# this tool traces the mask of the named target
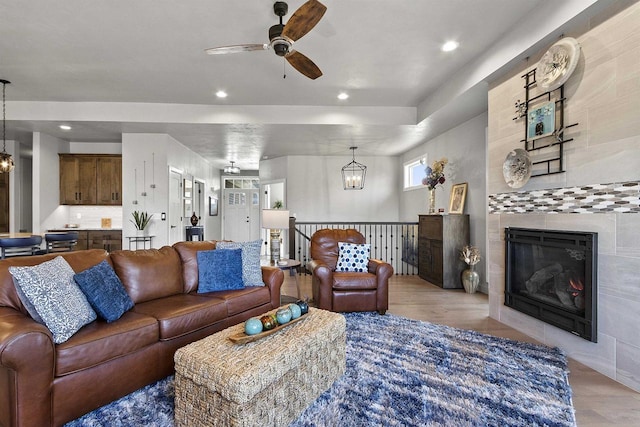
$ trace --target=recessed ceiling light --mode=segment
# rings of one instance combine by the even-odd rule
[[[347,93],[343,92],[342,92],[340,93],[339,93],[337,97],[341,100],[345,100],[349,98],[349,95]]]
[[[71,126],[67,125],[59,125],[59,128],[63,130],[70,130],[72,129]]]
[[[225,98],[227,97],[227,93],[225,91],[221,90],[220,90],[216,92],[216,96],[219,98]]]
[[[459,44],[458,42],[454,41],[449,41],[445,43],[442,46],[441,50],[445,52],[449,52],[454,50],[458,48]]]

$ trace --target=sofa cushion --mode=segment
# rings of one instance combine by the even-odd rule
[[[74,272],[70,265],[61,256],[33,267],[10,267],[9,271],[13,275],[16,286],[19,286],[53,335],[53,340],[57,345],[67,340],[83,326],[95,320],[96,314],[91,307],[80,289],[73,279]]]
[[[156,318],[129,311],[116,321],[109,323],[99,320],[88,325],[64,343],[56,346],[56,355],[55,376],[61,376],[91,368],[100,364],[135,352],[143,348],[158,342],[159,338],[159,326]]]
[[[120,280],[112,268],[106,261],[102,262],[82,272],[76,274],[74,277],[80,288],[93,308],[99,316],[108,322],[112,322],[116,320],[133,307],[133,302],[126,292]]]
[[[227,308],[224,299],[181,294],[134,305],[133,311],[156,318],[159,326],[160,340],[166,340],[182,336],[214,324],[225,319],[227,315]]]
[[[165,246],[159,249],[152,249],[132,251],[126,250],[114,251],[110,255],[114,270],[122,282],[128,294],[135,304],[169,296],[183,293],[182,267],[179,255],[172,247]]]
[[[226,301],[227,311],[227,316],[232,316],[266,304],[270,304],[271,300],[271,295],[269,289],[265,286],[254,286],[236,290],[219,291],[197,294],[201,296],[216,298]]]
[[[199,277],[198,293],[236,289],[242,289],[244,286],[242,278],[242,249],[216,249],[212,251],[202,251],[197,253]]]
[[[354,272],[339,272],[335,271],[333,275],[333,290],[354,290],[377,289],[377,279],[375,274]]]
[[[198,274],[197,252],[207,250],[212,250],[216,248],[217,242],[213,241],[186,241],[174,243],[173,247],[178,253],[182,262],[184,286],[184,292],[189,293],[198,290]]]
[[[219,249],[242,249],[242,279],[245,286],[264,286],[264,282],[262,280],[262,274],[260,262],[260,255],[262,244],[262,239],[246,242],[236,242],[222,241],[217,243],[216,248]]]
[[[370,244],[357,244],[346,242],[338,242],[339,253],[335,271],[360,272],[368,272],[368,264],[370,256]]]

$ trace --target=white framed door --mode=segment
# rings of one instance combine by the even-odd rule
[[[185,240],[183,223],[182,208],[182,173],[179,169],[171,168],[169,170],[169,205],[168,224],[169,228],[168,233],[168,245]]]
[[[255,240],[260,238],[260,229],[259,214],[260,210],[258,189],[235,189],[224,189],[223,198],[224,205],[223,210],[223,238],[227,240],[238,241],[238,242]]]

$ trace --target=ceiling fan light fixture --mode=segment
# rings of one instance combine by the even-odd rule
[[[9,173],[14,169],[15,165],[14,161],[11,155],[6,152],[6,95],[5,93],[6,85],[11,83],[9,80],[0,79],[0,83],[2,84],[2,126],[3,148],[2,152],[0,152],[0,173]]]
[[[224,167],[223,172],[226,174],[236,175],[240,174],[241,171],[240,168],[234,165],[235,162],[234,161],[230,161],[231,164]]]

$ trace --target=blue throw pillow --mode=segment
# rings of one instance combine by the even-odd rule
[[[118,319],[127,311],[134,307],[134,303],[126,292],[122,283],[110,265],[106,260],[90,268],[75,275],[74,278],[78,285],[97,314],[109,323]]]
[[[242,277],[242,249],[218,249],[207,251],[198,251],[197,255],[199,280],[198,293],[227,290],[240,289],[244,288]]]
[[[262,279],[262,271],[260,261],[260,254],[262,243],[262,239],[258,239],[258,240],[246,242],[231,242],[221,241],[216,243],[216,249],[242,249],[242,277],[244,286],[263,286],[265,285]]]

